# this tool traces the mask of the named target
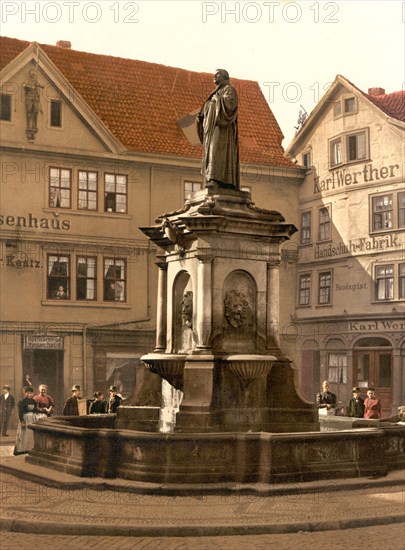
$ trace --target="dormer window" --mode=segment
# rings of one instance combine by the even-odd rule
[[[349,98],[346,98],[344,101],[344,111],[346,114],[349,113],[353,113],[355,112],[356,104],[354,96]]]
[[[51,99],[50,102],[50,126],[56,128],[61,128],[62,126],[62,102],[59,100],[55,100]]]
[[[352,96],[346,96],[338,99],[334,105],[334,118],[339,118],[343,116],[348,116],[357,113],[358,110],[356,97]]]

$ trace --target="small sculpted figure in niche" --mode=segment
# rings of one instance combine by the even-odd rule
[[[228,72],[223,69],[218,69],[213,77],[216,88],[207,99],[198,116],[197,124],[198,134],[203,147],[202,172],[206,187],[218,187],[239,189],[240,185],[239,155],[238,144],[238,98],[235,88],[231,85]]]
[[[227,293],[224,302],[224,314],[228,324],[237,329],[241,327],[246,324],[247,319],[248,315],[248,311],[249,305],[243,292],[236,290],[234,290]]]
[[[192,328],[193,324],[193,291],[187,291],[183,296],[181,303],[182,329],[181,327],[181,351],[186,352],[192,350],[193,346],[193,332]]]
[[[45,87],[38,82],[37,73],[35,69],[29,69],[28,79],[24,83],[25,98],[26,118],[26,128],[29,139],[34,139],[35,135],[38,130],[37,122],[38,118],[38,113],[42,111],[40,100],[40,89]]]
[[[192,328],[193,308],[193,295],[192,291],[187,291],[184,295],[181,302],[182,322],[184,327]]]

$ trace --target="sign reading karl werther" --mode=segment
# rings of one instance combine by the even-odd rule
[[[330,173],[330,176],[320,181],[320,177],[314,177],[314,194],[320,193],[324,191],[329,191],[353,185],[373,183],[377,181],[396,177],[400,168],[400,164],[395,164],[378,168],[374,168],[372,164],[365,164],[362,170],[360,170],[349,172],[345,169],[336,170]]]

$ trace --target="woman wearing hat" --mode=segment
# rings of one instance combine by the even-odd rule
[[[16,440],[14,452],[14,455],[17,455],[27,453],[34,447],[34,434],[28,427],[28,425],[33,423],[38,419],[37,416],[38,411],[36,402],[33,398],[34,390],[32,387],[26,387],[24,391],[26,396],[18,403],[19,423],[17,430]]]
[[[81,398],[81,387],[78,385],[74,385],[71,390],[71,396],[66,402],[63,408],[62,415],[67,416],[79,416],[79,401]]]
[[[353,395],[349,402],[348,409],[348,416],[356,418],[363,418],[364,412],[364,402],[360,395],[360,389],[357,387],[353,387],[352,391]]]
[[[108,403],[108,407],[107,412],[110,413],[115,413],[117,412],[117,408],[120,406],[122,399],[121,395],[119,395],[116,386],[110,386],[109,391],[110,395]]]

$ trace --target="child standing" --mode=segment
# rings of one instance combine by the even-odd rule
[[[374,388],[369,388],[367,391],[367,397],[364,402],[364,418],[369,419],[379,419],[381,415],[381,406],[380,402],[375,395]]]

